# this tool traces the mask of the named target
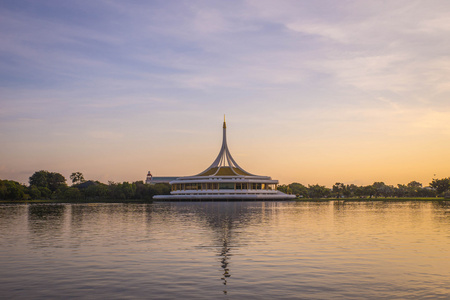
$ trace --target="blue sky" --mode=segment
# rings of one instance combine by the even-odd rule
[[[450,1],[249,1],[1,1],[0,6],[0,129],[1,147],[0,178],[27,182],[34,171],[43,169],[62,173],[67,179],[71,172],[80,171],[88,178],[105,182],[142,180],[149,169],[156,175],[187,175],[199,173],[211,163],[220,149],[222,115],[227,114],[229,147],[237,162],[250,172],[274,177],[284,183],[297,182],[330,186],[336,182],[368,184],[378,181],[394,184],[417,180],[427,185],[433,177],[450,177],[450,164],[446,159],[450,149]]]

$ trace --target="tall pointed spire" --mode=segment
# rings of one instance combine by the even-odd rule
[[[180,177],[170,182],[171,188],[170,195],[156,195],[153,199],[170,200],[185,200],[189,201],[194,200],[220,201],[239,200],[255,200],[259,201],[270,200],[281,200],[294,199],[296,195],[287,195],[277,190],[278,180],[274,180],[268,176],[253,175],[242,169],[236,162],[231,155],[227,145],[226,132],[226,121],[224,115],[222,145],[219,154],[212,164],[204,171],[197,175]]]
[[[218,175],[225,176],[254,176],[254,175],[246,171],[239,166],[236,162],[231,155],[227,145],[226,132],[226,125],[225,116],[224,114],[223,133],[223,137],[222,146],[220,151],[217,157],[214,161],[206,170],[196,176],[214,176]]]

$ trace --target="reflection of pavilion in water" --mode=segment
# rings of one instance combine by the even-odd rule
[[[226,285],[227,283],[227,278],[231,277],[230,270],[228,267],[229,263],[229,256],[230,254],[228,253],[230,249],[228,246],[229,231],[230,230],[226,229],[224,231],[222,248],[220,253],[221,261],[221,266],[223,270],[223,277],[220,279],[223,280],[223,284]],[[226,293],[226,290],[224,290],[224,293]]]
[[[266,215],[265,211],[268,203],[262,202],[205,202],[201,203],[191,203],[187,204],[181,203],[171,204],[182,210],[185,208],[193,209],[195,214],[202,219],[206,221],[208,226],[213,229],[215,236],[210,245],[200,245],[201,248],[212,248],[217,249],[218,263],[219,261],[222,285],[227,286],[232,278],[232,256],[236,254],[240,247],[246,245],[241,243],[239,237],[239,228],[257,224],[264,222]],[[222,291],[227,295],[227,287]]]

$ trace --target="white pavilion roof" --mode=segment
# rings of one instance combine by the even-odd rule
[[[229,150],[227,145],[226,132],[226,122],[224,116],[223,131],[223,139],[221,149],[217,157],[211,165],[207,169],[200,173],[194,176],[196,177],[199,176],[257,176],[246,171],[238,165],[232,156]]]

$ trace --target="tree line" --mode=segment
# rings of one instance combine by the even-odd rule
[[[443,197],[450,198],[450,176],[449,178],[437,179],[433,179],[429,186],[430,187],[423,187],[421,183],[416,181],[412,181],[406,185],[402,184],[398,184],[397,186],[387,185],[383,182],[375,182],[371,185],[363,186],[359,186],[352,184],[346,184],[338,182],[334,184],[332,188],[328,188],[318,184],[305,186],[299,183],[293,183],[286,185],[279,185],[277,189],[283,192],[296,195],[301,198],[357,198],[398,197],[409,197],[413,198],[424,197]]]
[[[147,201],[152,199],[154,195],[164,195],[170,193],[170,185],[162,183],[153,185],[146,184],[142,181],[116,183],[111,181],[106,184],[92,180],[85,180],[83,174],[79,172],[75,172],[71,174],[72,185],[68,187],[65,177],[59,173],[42,170],[36,172],[30,177],[28,186],[12,180],[0,180],[0,200],[29,200],[52,199],[76,201],[93,201],[116,200],[138,200]]]
[[[116,183],[111,181],[106,184],[92,180],[85,180],[83,174],[79,172],[75,172],[70,175],[73,184],[68,187],[65,177],[59,173],[41,170],[36,172],[30,177],[28,186],[12,180],[0,180],[0,200],[28,200],[51,199],[78,201],[127,200],[151,200],[154,195],[165,195],[170,194],[170,184],[161,184],[152,185],[146,184],[142,181]],[[290,194],[294,194],[301,198],[366,198],[389,197],[443,197],[450,198],[450,177],[441,179],[433,179],[428,187],[423,187],[420,182],[412,181],[406,185],[400,184],[396,186],[386,184],[382,182],[376,182],[371,185],[359,186],[353,184],[335,183],[331,189],[318,184],[306,186],[295,182],[290,184],[278,186],[278,190]]]

